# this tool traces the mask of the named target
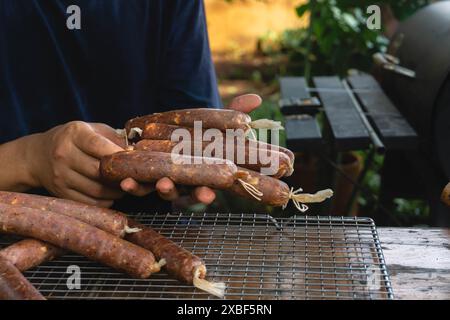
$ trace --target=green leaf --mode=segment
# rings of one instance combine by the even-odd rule
[[[302,18],[301,17],[308,11],[309,11],[310,7],[310,3],[308,2],[304,4],[297,7],[296,6],[296,10],[298,17]]]

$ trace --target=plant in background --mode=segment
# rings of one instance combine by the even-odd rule
[[[348,70],[353,68],[365,71],[369,71],[372,65],[372,56],[375,52],[384,51],[389,41],[383,34],[382,30],[370,30],[367,26],[367,20],[370,15],[366,12],[368,7],[375,4],[385,7],[389,5],[396,16],[401,19],[407,17],[418,9],[431,2],[430,0],[386,0],[382,1],[364,0],[357,1],[343,0],[310,0],[296,8],[297,14],[300,18],[309,15],[309,28],[293,30],[288,30],[277,36],[269,34],[262,38],[259,47],[261,52],[271,55],[284,54],[289,56],[290,65],[288,69],[291,74],[304,74],[308,79],[313,75],[337,74],[343,77]]]

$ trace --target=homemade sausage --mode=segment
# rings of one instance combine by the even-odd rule
[[[106,181],[113,182],[119,182],[127,178],[132,178],[140,182],[147,183],[155,182],[164,177],[168,177],[176,184],[192,186],[207,186],[212,188],[223,189],[231,187],[236,179],[242,177],[246,177],[247,173],[238,171],[236,166],[230,161],[226,160],[211,158],[202,158],[176,155],[176,161],[172,156],[172,154],[146,151],[133,151],[120,152],[101,159],[100,170],[102,176]]]
[[[64,255],[64,251],[53,245],[38,240],[30,239],[25,239],[11,245],[1,250],[0,251],[0,256],[6,259],[22,272],[29,270],[43,263],[51,260],[58,256]]]
[[[35,195],[20,193],[8,192],[0,191],[0,203],[21,207],[25,207],[43,210],[46,211],[51,211],[72,217],[117,236],[122,237],[128,229],[127,223],[127,219],[124,215],[112,210],[88,205],[75,201]]]
[[[283,176],[288,176],[291,171],[291,165],[290,160],[286,154],[276,151],[272,151],[264,149],[253,148],[248,145],[240,145],[237,143],[227,144],[226,142],[219,145],[221,147],[220,154],[214,149],[210,151],[210,156],[229,160],[242,167],[261,172],[261,168],[266,168],[265,174],[279,178]],[[145,150],[157,152],[171,153],[179,143],[168,140],[154,140],[144,139],[135,144],[135,150]],[[184,150],[192,155],[202,155],[205,150],[213,148],[211,142],[202,142],[194,143],[193,140],[190,144],[191,150]],[[266,158],[263,162],[261,159],[262,155]],[[198,143],[200,148],[196,147]]]
[[[71,217],[48,211],[4,204],[0,204],[0,232],[15,234],[36,239],[47,242],[64,249],[70,250],[94,260],[125,272],[137,278],[148,278],[152,273],[160,271],[160,264],[156,263],[153,255],[151,252],[79,220]]]
[[[177,130],[181,129],[186,131],[186,133],[189,133],[189,137],[191,140],[195,140],[195,133],[194,128],[177,126],[178,125],[174,125],[159,123],[147,123],[144,127],[141,136],[142,139],[163,140],[172,140],[173,133]],[[198,133],[201,133],[203,138],[203,130]]]
[[[2,256],[0,254],[0,300],[46,300],[38,291],[22,274],[14,265]]]
[[[316,194],[300,194],[301,189],[295,191],[282,181],[268,176],[262,175],[257,172],[241,168],[239,169],[244,170],[249,174],[245,181],[252,185],[262,193],[259,199],[262,203],[272,206],[281,207],[285,208],[291,199],[299,211],[305,212],[308,208],[304,203],[314,203],[321,202],[331,197],[334,193],[329,189],[317,192]],[[235,184],[228,190],[242,197],[251,198],[241,184]]]
[[[291,167],[293,168],[295,161],[295,157],[294,153],[290,150],[281,146],[267,143],[262,141],[254,141],[250,142],[249,138],[246,141],[246,145],[249,145],[250,143],[254,143],[256,144],[258,148],[282,152],[282,153],[286,154],[289,158],[291,163]]]
[[[139,128],[143,130],[146,124],[151,123],[163,123],[172,125],[176,125],[188,127],[193,127],[195,121],[201,121],[204,128],[216,128],[220,130],[233,129],[242,129],[246,131],[251,123],[251,117],[247,114],[237,111],[226,109],[219,109],[197,108],[195,109],[189,109],[177,110],[154,114],[135,118],[128,121],[125,126],[127,133],[129,133],[132,128]]]
[[[202,128],[201,132],[195,132],[194,128],[160,123],[146,123],[143,127],[141,134],[140,139],[161,140],[173,140],[173,134],[176,130],[181,129],[186,130],[186,133],[191,140],[198,140],[202,141],[207,128]],[[281,146],[270,144],[262,141],[252,140],[246,137],[244,131],[240,132],[234,132],[232,138],[234,143],[239,144],[239,140],[245,141],[245,148],[254,148],[284,153],[290,159],[289,171],[286,175],[292,175],[295,161],[295,156],[293,152],[288,149]],[[222,131],[222,137],[223,141],[227,141],[227,137]],[[177,132],[181,134],[181,131]]]
[[[126,235],[127,240],[153,252],[158,259],[164,259],[166,263],[164,267],[170,274],[179,280],[195,286],[216,296],[223,297],[225,286],[223,283],[212,283],[205,280],[206,274],[206,267],[203,261],[199,258],[149,227],[143,225],[129,219],[129,225],[142,231]]]

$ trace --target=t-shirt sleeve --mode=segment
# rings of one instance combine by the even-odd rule
[[[210,49],[207,28],[204,4],[202,0],[177,0],[170,2],[169,12],[166,21],[165,47],[161,72],[162,77],[158,91],[160,105],[165,109],[197,107],[209,107],[218,108],[222,106],[218,92],[217,81]]]

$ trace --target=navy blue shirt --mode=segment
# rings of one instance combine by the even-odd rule
[[[199,0],[0,0],[0,143],[33,133],[45,131],[57,125],[74,120],[106,123],[115,128],[122,128],[126,120],[136,116],[172,109],[198,106],[205,107],[220,107],[215,74],[210,54],[203,1]],[[154,196],[143,199],[128,197],[116,203],[116,208],[125,211],[168,210],[167,204],[162,203]],[[81,12],[81,30],[69,30],[66,25],[68,5],[79,5]]]
[[[140,115],[177,108],[192,107],[221,107],[208,41],[204,5],[200,0],[0,0],[0,143],[28,134],[47,130],[52,127],[73,120],[80,120],[105,123],[117,128],[122,128],[127,119]],[[69,30],[66,25],[68,7],[74,4],[81,8],[81,30]]]

